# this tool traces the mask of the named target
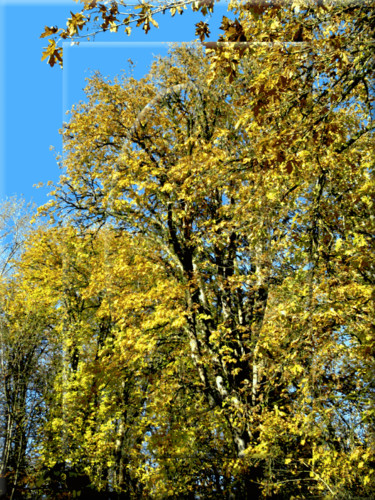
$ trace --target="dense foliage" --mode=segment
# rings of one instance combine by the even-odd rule
[[[51,223],[28,234],[21,254],[1,283],[1,346],[4,461],[2,475],[7,478],[9,498],[236,498],[240,499],[371,498],[375,487],[374,335],[375,235],[374,146],[374,15],[369,2],[340,4],[299,2],[282,5],[277,3],[231,4],[239,16],[236,22],[223,18],[223,41],[265,43],[222,44],[207,50],[197,46],[174,47],[167,58],[156,60],[147,76],[138,81],[130,76],[112,82],[97,74],[86,85],[87,101],[74,107],[64,130],[63,175],[42,212],[50,215]],[[119,2],[105,6],[85,1],[84,10],[97,9],[114,14]]]

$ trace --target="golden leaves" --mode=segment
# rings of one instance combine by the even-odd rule
[[[67,34],[70,38],[71,37],[76,34],[87,24],[88,20],[83,14],[79,13],[74,14],[73,12],[70,12],[72,17],[67,20]]]
[[[272,4],[238,7],[239,21],[222,20],[227,42],[267,41],[247,46],[248,58],[228,44],[211,53],[211,67],[200,53],[179,48],[171,59],[159,61],[139,84],[130,78],[115,86],[96,77],[88,87],[89,102],[72,115],[65,155],[66,178],[62,178],[56,204],[72,210],[84,224],[113,222],[117,235],[128,235],[119,243],[110,235],[105,259],[73,245],[69,251],[69,262],[89,279],[87,287],[69,272],[80,293],[74,300],[92,303],[100,297],[97,314],[84,316],[67,345],[80,341],[94,379],[94,322],[111,316],[110,339],[100,353],[110,364],[97,379],[119,397],[110,376],[111,369],[130,389],[132,403],[143,411],[125,424],[139,436],[150,426],[145,442],[154,455],[154,465],[148,471],[141,451],[130,456],[136,475],[161,496],[187,488],[184,476],[174,486],[167,473],[166,449],[179,454],[190,448],[204,458],[220,449],[220,479],[236,475],[239,484],[251,465],[246,461],[231,469],[234,438],[245,440],[243,454],[257,463],[260,487],[256,496],[275,493],[290,497],[318,495],[365,496],[371,489],[370,454],[363,438],[373,417],[369,384],[373,348],[372,321],[373,268],[371,264],[374,187],[371,170],[374,161],[366,84],[371,86],[367,61],[361,58],[349,13],[334,6],[311,8],[309,21],[303,20],[305,2],[294,2],[292,10]],[[138,6],[137,24],[147,32],[153,23],[152,8],[144,3]],[[102,394],[103,427],[112,435],[111,418],[123,421]],[[217,419],[195,415],[200,405],[206,410],[215,405]],[[343,29],[350,39],[345,49],[334,37]],[[196,34],[203,39],[208,33],[208,24],[200,23]],[[197,465],[193,457],[186,465],[197,475]],[[82,375],[82,392],[88,394],[89,383]],[[311,47],[296,42],[311,38]],[[148,399],[141,404],[143,387]],[[204,483],[200,475],[192,484]],[[86,439],[94,442],[95,430]],[[104,444],[105,431],[98,431]]]
[[[44,31],[40,36],[40,38],[43,38],[51,35],[56,33],[58,31],[58,27],[57,26],[53,26],[51,27],[45,26],[45,30]]]
[[[136,26],[142,26],[142,28],[145,32],[147,34],[150,29],[150,24],[151,24],[156,28],[158,28],[158,24],[152,16],[152,7],[148,4],[144,2],[140,5],[136,5],[135,9],[141,9],[138,18],[139,16]]]
[[[197,23],[196,26],[195,35],[199,37],[199,38],[202,43],[207,36],[208,39],[210,32],[208,24],[201,21],[202,22]]]
[[[57,48],[56,46],[56,42],[53,40],[49,40],[49,45],[45,50],[43,53],[42,57],[42,61],[47,58],[48,58],[47,62],[53,67],[56,62],[56,59],[59,63],[61,67],[62,65],[62,48]]]

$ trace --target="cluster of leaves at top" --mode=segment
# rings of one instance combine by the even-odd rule
[[[175,0],[153,4],[142,0],[138,5],[129,5],[127,1],[121,0],[100,3],[96,0],[82,0],[83,6],[82,11],[75,14],[71,11],[71,17],[67,20],[66,28],[50,27],[46,26],[40,38],[49,37],[49,44],[43,52],[42,60],[47,59],[48,64],[52,67],[58,62],[62,68],[63,62],[63,48],[58,44],[67,39],[78,41],[83,38],[89,39],[108,30],[117,34],[119,28],[124,28],[125,34],[130,35],[132,30],[132,24],[142,28],[146,34],[150,31],[151,25],[158,29],[158,24],[154,17],[168,10],[173,18],[176,13],[181,14],[187,9],[187,5],[191,5],[193,11],[198,11],[205,15],[213,12],[214,0]],[[196,24],[196,34],[202,41],[209,35],[210,31],[207,23],[201,21]],[[84,28],[91,32],[85,34],[81,33]],[[120,11],[122,7],[127,8],[126,12]]]
[[[157,60],[146,77],[137,82],[131,76],[111,82],[96,74],[87,84],[87,102],[74,107],[64,130],[64,173],[42,212],[50,214],[54,225],[33,231],[11,278],[2,283],[2,329],[10,347],[25,338],[33,363],[18,362],[32,382],[36,372],[49,372],[44,390],[25,389],[24,409],[35,397],[43,415],[23,452],[30,463],[7,468],[9,484],[15,484],[23,469],[26,480],[17,488],[25,498],[86,496],[92,498],[237,498],[241,499],[370,498],[375,488],[374,328],[374,200],[374,10],[369,2],[341,4],[299,2],[288,5],[277,3],[231,4],[239,17],[234,21],[223,18],[224,40],[251,44],[221,44],[207,51],[195,46],[175,47],[167,58]],[[7,360],[8,380],[15,372],[15,362]],[[97,8],[96,2],[85,3],[85,9]]]

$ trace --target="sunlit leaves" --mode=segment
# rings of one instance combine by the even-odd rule
[[[42,57],[42,61],[47,58],[48,58],[47,62],[53,67],[57,60],[62,67],[62,48],[57,48],[56,46],[56,42],[53,40],[49,40],[49,45],[43,53]]]
[[[41,35],[40,38],[48,37],[49,36],[56,33],[58,30],[57,26],[53,26],[51,27],[45,26],[45,30],[44,31]]]
[[[209,36],[210,32],[208,25],[209,24],[202,22],[200,22],[196,24],[196,29],[195,34],[198,36],[201,41],[204,41],[205,38]]]
[[[68,19],[67,24],[67,32],[69,37],[70,37],[78,33],[83,27],[87,22],[87,18],[83,15],[79,13],[75,14],[71,11],[71,18]]]
[[[151,26],[158,28],[159,26],[155,18],[159,14],[169,11],[172,17],[177,13],[180,15],[187,9],[187,5],[191,5],[194,11],[200,11],[204,17],[213,12],[214,4],[214,0],[193,1],[189,0],[166,1],[156,5],[143,1],[134,6],[123,0],[99,3],[95,0],[84,0],[81,12],[75,13],[71,12],[71,16],[67,21],[67,25],[66,29],[59,29],[56,27],[47,27],[40,37],[52,37],[49,41],[50,43],[54,42],[59,55],[62,59],[62,49],[58,46],[61,41],[68,38],[74,41],[85,37],[89,38],[93,33],[96,34],[109,30],[117,34],[119,27],[124,26],[126,34],[130,36],[131,28],[130,23],[135,23],[136,27],[141,27],[146,34],[150,31]],[[207,23],[197,23],[196,27],[197,33],[201,38],[209,35],[209,29]],[[54,58],[50,57],[49,51],[43,50],[43,60],[48,57],[48,63],[53,66],[57,57],[57,52]],[[85,35],[81,32],[85,27],[89,33]],[[121,11],[121,7],[125,7],[125,12]]]
[[[158,26],[157,22],[153,19],[152,14],[152,7],[146,3],[141,4],[143,5],[139,5],[134,8],[136,9],[140,9],[139,18],[137,22],[136,26],[142,26],[142,28],[145,32],[147,34],[150,29],[150,25],[151,23],[154,27],[158,28]]]
[[[368,2],[349,7],[329,2],[296,1],[290,6],[272,2],[230,3],[229,7],[239,16],[233,21],[223,17],[221,40],[209,52],[179,47],[166,59],[159,59],[145,78],[109,82],[97,75],[87,86],[88,103],[73,109],[65,132],[64,175],[46,212],[67,215],[86,229],[110,225],[119,240],[108,235],[110,277],[102,265],[99,237],[96,257],[74,245],[68,251],[74,272],[66,274],[80,292],[70,297],[71,305],[101,297],[96,316],[82,314],[64,340],[71,350],[78,341],[85,353],[78,365],[79,378],[70,380],[71,429],[84,427],[80,407],[75,407],[74,391],[80,390],[87,402],[92,379],[104,384],[121,409],[127,406],[111,380],[111,370],[124,382],[131,407],[144,409],[125,420],[130,438],[122,448],[131,465],[131,480],[142,484],[147,492],[162,497],[194,491],[203,497],[229,491],[257,498],[280,494],[283,498],[370,496],[373,488],[374,370],[373,288],[374,284],[374,193],[372,12]],[[95,410],[90,413],[85,439],[72,433],[80,456],[94,452],[95,435],[103,448],[96,458],[116,465],[116,440],[121,433],[121,410],[114,414],[104,389],[99,427],[95,427]],[[100,350],[111,368],[95,371],[91,346],[95,322],[111,315],[110,338]],[[148,32],[153,23],[154,7],[142,2],[127,19]],[[196,34],[203,40],[209,33],[208,23],[198,23]],[[195,2],[192,8],[210,10],[212,2]],[[119,15],[104,5],[99,10],[105,17]],[[170,5],[171,16],[183,9],[181,3]],[[76,270],[88,277],[89,285],[76,276]]]

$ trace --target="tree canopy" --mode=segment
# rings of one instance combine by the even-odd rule
[[[296,2],[229,3],[239,17],[234,22],[224,17],[222,43],[214,45],[188,44],[172,47],[167,57],[156,59],[147,75],[139,81],[128,75],[111,81],[97,73],[87,82],[86,101],[74,106],[63,129],[62,177],[41,212],[51,217],[51,224],[34,230],[23,244],[23,252],[1,284],[2,359],[6,361],[2,389],[15,429],[12,459],[4,470],[14,498],[187,498],[290,499],[315,498],[371,498],[375,486],[374,395],[374,243],[374,11],[370,2]],[[145,3],[126,21],[121,21],[123,2],[101,3],[85,1],[81,17],[72,14],[66,31],[48,28],[44,35],[73,39],[82,27],[91,27],[96,10],[102,13],[98,31],[133,22],[147,31],[157,10],[180,8],[188,2],[154,5]],[[34,426],[24,417],[33,403],[39,410]],[[6,382],[22,378],[23,397]],[[194,2],[194,8],[212,8],[211,4]]]

